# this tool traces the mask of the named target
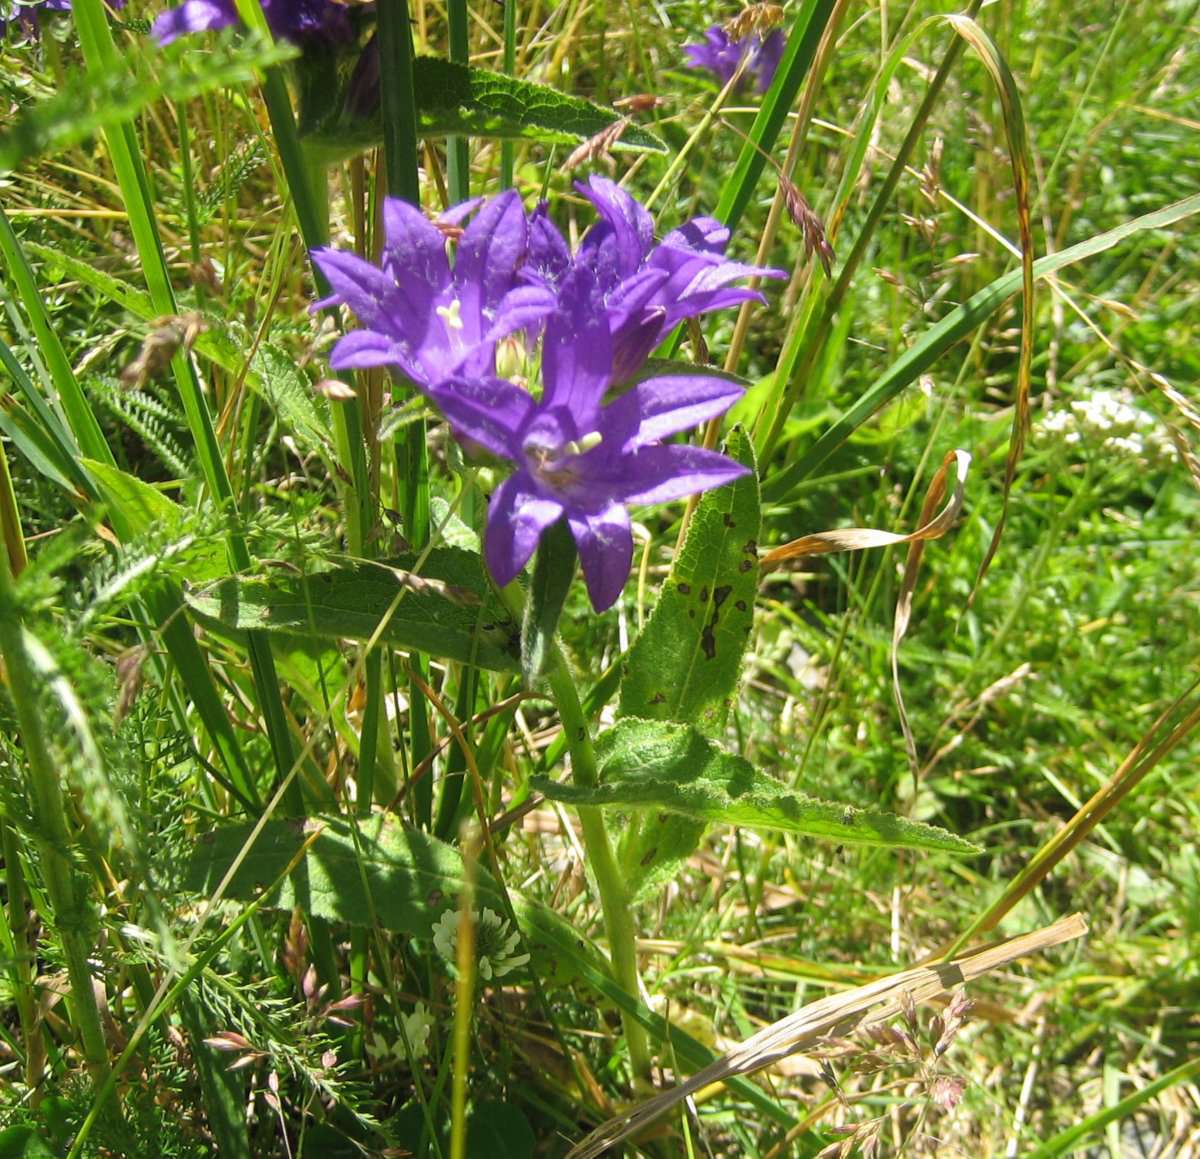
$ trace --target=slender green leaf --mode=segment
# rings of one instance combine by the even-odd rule
[[[627,719],[599,737],[597,745],[601,784],[591,790],[538,777],[534,786],[550,798],[572,804],[638,810],[661,810],[703,823],[717,822],[793,832],[849,844],[968,853],[980,852],[980,847],[943,829],[891,815],[820,800],[794,790],[759,771],[743,758],[725,752],[690,725]]]
[[[834,7],[835,0],[807,0],[792,22],[785,50],[771,86],[765,96],[730,177],[724,186],[715,216],[733,230],[746,208],[776,140],[794,106]]]
[[[0,402],[0,432],[10,439],[21,454],[37,471],[72,495],[91,496],[94,492],[93,486],[78,466],[77,459],[62,447],[26,408],[10,398]],[[5,346],[0,339],[0,355]]]
[[[229,1159],[252,1159],[245,1113],[246,1100],[240,1076],[230,1070],[227,1058],[204,1045],[204,1039],[226,1028],[214,1023],[213,1018],[190,989],[180,994],[179,1007],[180,1019],[191,1042],[192,1056],[204,1101],[207,1125],[212,1132],[220,1155]]]
[[[8,277],[12,279],[37,339],[39,350],[45,361],[72,433],[84,453],[96,458],[111,460],[111,454],[94,414],[80,387],[58,334],[51,322],[30,265],[6,215],[0,210],[0,251]]]
[[[0,135],[0,172],[9,171],[27,159],[70,148],[102,130],[130,122],[147,106],[159,100],[186,101],[221,87],[240,85],[254,80],[262,69],[294,57],[298,50],[288,42],[269,43],[256,36],[227,32],[206,48],[186,37],[162,49],[150,43],[131,42],[118,61],[68,74],[53,97],[22,108],[11,128]]]
[[[151,299],[158,315],[176,315],[177,304],[161,239],[151,185],[132,121],[120,121],[106,125],[103,132],[127,214],[127,218]],[[252,559],[236,518],[236,501],[207,401],[187,351],[179,348],[171,359],[171,368],[208,491],[217,507],[231,516],[225,542],[233,569],[249,571]],[[293,762],[292,738],[282,700],[279,681],[267,642],[251,634],[247,642],[257,700],[265,723],[278,778],[287,778]],[[136,72],[130,72],[132,58],[121,52],[114,42],[103,0],[73,0],[72,11],[89,78],[99,84],[123,68],[136,80]],[[286,807],[295,814],[303,810],[298,782],[293,782]]]
[[[156,488],[110,464],[84,459],[81,463],[98,485],[104,502],[111,508],[119,509],[123,526],[123,537],[142,535],[153,529],[161,531],[164,536],[169,536],[182,527],[187,518],[184,510]]]
[[[331,424],[328,405],[312,391],[306,378],[283,351],[268,342],[261,343],[251,356],[249,370],[245,364],[249,342],[232,326],[214,315],[204,315],[205,330],[196,337],[193,350],[230,374],[244,375],[244,382],[267,402],[284,427],[307,449],[324,455],[328,453],[328,434]],[[70,278],[90,287],[147,324],[162,316],[147,293],[69,254],[35,243],[28,243],[26,248],[44,262],[48,274],[54,278]]]
[[[543,85],[433,57],[419,57],[413,62],[419,133],[429,138],[458,134],[487,138],[536,140],[549,144],[575,145],[613,127],[621,119],[619,113]],[[331,101],[327,75],[325,84],[304,86],[299,130],[307,146],[317,149],[329,160],[347,157],[380,144],[384,133],[378,113],[366,119],[355,113],[345,100]],[[626,124],[614,149],[666,153],[667,147],[658,137],[635,124]]]
[[[784,503],[794,485],[812,474],[866,421],[935,363],[946,351],[1002,307],[1007,300],[1022,287],[1023,271],[1018,268],[993,281],[933,326],[884,372],[848,411],[844,412],[804,455],[783,470],[763,481],[764,498],[771,503]],[[1063,268],[1107,250],[1140,231],[1166,228],[1200,211],[1200,194],[1195,194],[1043,258],[1034,263],[1035,279],[1048,278]]]
[[[1175,1085],[1200,1075],[1200,1057],[1192,1059],[1141,1085],[1129,1095],[1110,1106],[1103,1107],[1026,1153],[1027,1159],[1054,1159],[1058,1156],[1075,1153],[1084,1141],[1098,1134],[1108,1124],[1118,1122],[1136,1112],[1142,1105]]]
[[[187,595],[188,604],[200,615],[228,629],[240,631],[280,631],[301,637],[371,639],[387,617],[379,639],[392,645],[497,670],[516,669],[518,629],[488,583],[479,556],[457,548],[442,547],[431,551],[418,576],[411,570],[418,562],[412,554],[382,564],[362,563],[302,577],[284,576],[264,580],[233,577]]]
[[[721,730],[740,678],[742,656],[750,634],[758,575],[759,496],[750,441],[741,429],[733,430],[726,445],[726,453],[751,467],[751,475],[705,494],[694,512],[683,549],[679,552],[652,615],[632,649],[621,688],[620,715],[691,722],[714,736]]]

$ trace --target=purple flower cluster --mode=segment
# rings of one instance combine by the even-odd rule
[[[742,78],[754,77],[758,92],[764,93],[769,89],[781,59],[786,41],[783,30],[776,28],[763,37],[755,33],[738,40],[732,40],[724,27],[717,25],[706,29],[704,42],[684,45],[687,67],[702,69],[712,72],[723,86],[731,80],[744,58],[746,63]]]
[[[263,11],[273,36],[300,43],[313,39],[328,44],[345,44],[354,39],[354,32],[347,5],[331,0],[262,0]],[[234,0],[185,0],[181,5],[158,14],[150,31],[160,44],[168,44],[182,35],[233,26],[240,22]]]
[[[599,612],[614,604],[629,574],[633,547],[628,505],[669,501],[725,484],[745,474],[747,469],[717,452],[663,440],[723,413],[743,393],[734,383],[712,374],[678,374],[633,380],[654,348],[680,320],[762,296],[732,282],[752,275],[782,277],[783,273],[728,261],[723,255],[729,232],[713,219],[698,218],[656,242],[649,213],[637,201],[605,178],[577,186],[600,214],[574,255],[542,205],[528,218],[516,192],[455,208],[440,224],[456,227],[479,207],[462,233],[451,265],[443,232],[408,203],[388,198],[385,204],[386,241],[378,267],[346,252],[323,248],[312,255],[333,291],[319,306],[346,304],[363,326],[342,338],[330,356],[333,368],[398,367],[443,413],[456,433],[516,467],[492,495],[483,554],[497,584],[511,583],[530,559],[544,530],[565,517],[578,549],[591,602]],[[532,345],[541,336],[541,395],[496,375],[496,347],[504,338]]]

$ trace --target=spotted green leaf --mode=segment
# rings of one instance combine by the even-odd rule
[[[688,721],[710,736],[720,734],[740,679],[741,661],[750,635],[758,573],[757,541],[760,523],[759,490],[750,440],[740,428],[732,430],[724,452],[752,468],[750,476],[704,494],[694,513],[683,548],[678,554],[651,617],[631,650],[620,692],[619,714],[650,719]]]

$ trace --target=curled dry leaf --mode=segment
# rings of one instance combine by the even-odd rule
[[[761,558],[760,567],[762,572],[778,570],[781,565],[816,555],[922,542],[939,538],[947,532],[960,512],[964,501],[965,484],[972,456],[964,450],[955,450],[948,453],[932,482],[923,507],[921,525],[911,533],[905,534],[870,528],[845,528],[809,534],[773,549]],[[928,514],[944,497],[950,464],[956,467],[955,485],[949,501],[935,517]]]
[[[934,477],[924,500],[917,529],[910,533],[903,534],[870,528],[849,528],[816,533],[792,541],[768,552],[759,563],[763,571],[774,570],[782,564],[815,555],[905,544],[909,545],[894,621],[892,647],[893,688],[906,747],[915,778],[918,766],[915,744],[900,688],[898,662],[899,646],[910,623],[913,595],[925,542],[944,536],[961,512],[965,494],[965,485],[971,462],[971,455],[962,449],[948,452]],[[953,488],[947,501],[946,496],[952,465],[955,471]]]

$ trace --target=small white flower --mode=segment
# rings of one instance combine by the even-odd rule
[[[376,1031],[371,1034],[365,1045],[366,1052],[372,1061],[379,1067],[405,1065],[425,1057],[428,1052],[434,1019],[423,1002],[417,1002],[411,1014],[401,1015],[405,1032],[392,1042]],[[409,1043],[407,1051],[404,1040],[406,1035]]]
[[[427,1054],[432,1030],[434,1023],[434,1019],[423,1002],[417,1002],[412,1013],[402,1017],[413,1060],[422,1058]]]
[[[520,940],[519,932],[511,928],[508,920],[485,907],[475,918],[475,947],[478,973],[485,982],[499,978],[526,964],[530,955],[516,953]],[[434,946],[443,959],[452,967],[456,966],[459,916],[455,910],[446,910],[434,925],[433,936]]]
[[[1042,416],[1037,425],[1037,435],[1055,435],[1066,445],[1079,445],[1086,442],[1096,449],[1146,462],[1170,458],[1173,444],[1155,416],[1137,405],[1136,397],[1129,390],[1097,390],[1086,396],[1072,401],[1068,407]]]
[[[453,965],[456,960],[457,935],[459,919],[457,911],[450,909],[443,912],[434,926],[433,933],[434,946],[440,955],[449,963]]]

